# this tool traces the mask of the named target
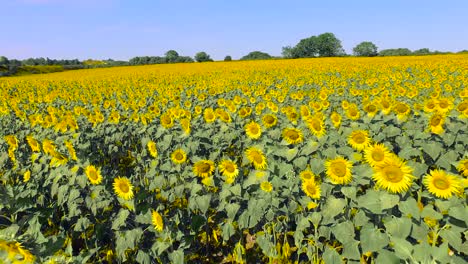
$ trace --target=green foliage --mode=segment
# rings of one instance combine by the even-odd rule
[[[253,51],[246,55],[241,58],[240,60],[263,60],[269,59],[273,58],[267,53],[259,51]]]
[[[368,41],[365,41],[360,43],[357,46],[353,48],[353,52],[355,56],[371,57],[379,55],[378,54],[377,46],[373,43]]]
[[[226,57],[225,55],[224,61],[232,61],[232,57],[228,55]]]
[[[411,50],[410,50],[406,48],[399,48],[395,49],[386,49],[382,50],[379,52],[379,56],[408,56],[412,54]]]
[[[298,58],[321,57],[330,57],[341,56],[345,55],[344,49],[342,48],[341,41],[332,33],[327,32],[316,36],[312,36],[308,38],[302,39],[299,42],[296,46],[292,47],[289,46],[283,47],[282,53],[283,57],[288,58]]]
[[[194,57],[197,62],[204,62],[213,61],[210,56],[210,55],[206,54],[208,53],[201,51],[203,52],[199,52],[194,56],[196,57]]]

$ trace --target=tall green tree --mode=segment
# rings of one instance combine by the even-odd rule
[[[165,55],[167,62],[172,63],[177,62],[179,57],[179,55],[177,51],[173,50],[170,50],[166,52]]]
[[[373,57],[378,55],[378,50],[377,46],[373,43],[369,41],[364,41],[360,43],[353,48],[353,52],[355,56]]]
[[[316,45],[318,50],[318,53],[320,57],[330,57],[341,56],[345,55],[345,53],[340,40],[332,33],[329,32],[318,35],[315,41],[316,41]]]
[[[3,56],[0,56],[0,66],[7,66],[9,65],[9,61],[7,57]]]
[[[196,53],[195,58],[196,61],[199,62],[204,62],[213,61],[210,56],[210,55],[206,54],[208,53],[201,51],[203,52],[200,52]]]
[[[232,57],[230,55],[226,55],[228,56],[225,56],[224,61],[232,61]]]

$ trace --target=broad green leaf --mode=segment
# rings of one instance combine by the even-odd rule
[[[122,226],[125,224],[126,220],[130,213],[129,211],[125,209],[121,209],[117,215],[112,223],[112,228],[113,230],[117,230]]]
[[[459,220],[464,221],[468,226],[468,207],[464,206],[456,206],[458,207],[453,207],[449,209],[449,216],[450,216]]]
[[[360,237],[362,252],[376,252],[387,246],[389,242],[389,238],[386,234],[381,232],[374,227],[367,225],[362,228],[360,232]]]
[[[322,256],[325,263],[343,263],[343,261],[341,257],[337,251],[330,247],[325,247],[325,251]]]
[[[390,220],[385,222],[384,224],[386,228],[386,230],[392,237],[396,237],[404,239],[406,239],[409,235],[411,231],[412,223],[410,219],[405,217],[401,218],[398,218],[394,217]]]
[[[391,242],[392,240],[394,250],[396,255],[403,260],[411,259],[412,257],[413,252],[413,248],[412,244],[405,239],[394,237],[392,237]]]
[[[332,228],[332,231],[337,240],[344,244],[348,242],[353,242],[355,234],[353,225],[350,221],[346,221],[338,224]]]
[[[462,240],[462,234],[458,232],[456,232],[450,229],[444,229],[440,231],[440,235],[443,239],[445,241],[456,250],[460,252],[464,252],[464,250]]]
[[[408,197],[407,200],[400,202],[399,206],[398,206],[403,216],[409,217],[418,220],[420,219],[420,212],[417,202],[414,198],[410,197]]]
[[[383,249],[379,251],[378,250],[378,255],[375,263],[381,263],[396,264],[400,264],[400,258],[396,256],[397,255],[393,252]]]
[[[169,254],[169,258],[171,261],[171,263],[184,263],[184,253],[183,249],[179,249],[174,251],[170,253]]]
[[[240,205],[232,203],[226,205],[225,208],[228,218],[229,219],[233,221],[237,213],[240,208]]]
[[[329,197],[324,207],[323,212],[323,216],[328,218],[332,218],[341,213],[343,210],[346,204],[346,201],[343,199],[338,199],[332,196],[333,197]]]
[[[430,143],[425,143],[421,146],[423,151],[429,155],[432,159],[432,160],[436,161],[439,156],[443,150],[441,144],[436,142],[428,142]]]
[[[222,236],[224,241],[228,241],[235,233],[235,229],[231,221],[227,221],[222,227]]]
[[[139,250],[136,257],[136,261],[139,263],[145,264],[149,264],[151,263],[151,259],[150,255],[145,252],[141,250]]]

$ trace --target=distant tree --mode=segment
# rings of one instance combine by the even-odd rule
[[[232,57],[228,55],[226,57],[225,55],[224,61],[232,61]]]
[[[189,56],[179,56],[176,61],[177,62],[183,63],[194,62],[194,59]]]
[[[379,56],[407,56],[412,54],[411,50],[410,50],[406,48],[399,48],[395,49],[388,49],[382,50],[379,52]]]
[[[462,50],[456,53],[463,54],[464,54],[468,53],[468,50]]]
[[[345,55],[345,53],[340,40],[332,33],[327,32],[322,34],[318,35],[316,39],[316,44],[318,51],[320,57],[332,57]]]
[[[7,66],[9,65],[9,61],[7,57],[3,56],[0,56],[0,66]]]
[[[417,50],[416,50],[412,52],[414,56],[415,55],[426,55],[431,54],[430,50],[427,48],[422,48]]]
[[[317,42],[317,37],[315,36],[311,36],[311,37],[303,39],[301,39],[297,45],[294,48],[286,47],[286,51],[290,53],[291,54],[287,54],[292,58],[305,58],[314,57],[318,56],[319,52]],[[283,51],[284,53],[284,48]]]
[[[290,46],[284,46],[286,47],[282,47],[282,54],[283,58],[294,58],[293,54],[294,50],[294,48]]]
[[[204,62],[213,61],[209,55],[205,52],[201,51],[203,52],[200,52],[196,53],[195,58],[196,61],[199,62]]]
[[[359,56],[370,57],[377,56],[378,54],[377,46],[373,43],[368,41],[365,41],[360,43],[352,49],[355,56]]]
[[[165,56],[167,60],[167,62],[172,63],[177,62],[177,60],[179,56],[179,54],[174,50],[170,50],[165,53]]]
[[[273,58],[267,53],[259,51],[253,51],[246,55],[241,58],[241,60],[263,60],[269,59]]]

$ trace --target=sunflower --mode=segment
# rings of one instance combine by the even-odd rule
[[[456,108],[458,112],[462,113],[468,109],[468,100],[463,100],[465,101],[460,102],[457,106]]]
[[[160,233],[163,229],[164,225],[162,217],[157,211],[153,210],[152,211],[151,217],[152,219],[152,223],[154,226],[155,230],[159,231]]]
[[[426,113],[431,113],[435,111],[437,104],[437,102],[435,100],[431,98],[432,99],[427,100],[424,104],[423,108]]]
[[[260,186],[261,189],[266,192],[271,192],[273,188],[271,183],[269,181],[265,181],[261,183]]]
[[[453,100],[449,98],[440,98],[437,102],[436,108],[438,112],[443,113],[448,113],[454,107]]]
[[[48,154],[53,156],[56,152],[56,148],[54,144],[51,140],[45,139],[42,144],[42,148],[43,148],[45,154]]]
[[[5,141],[6,141],[9,146],[10,149],[15,150],[18,148],[18,140],[15,135],[6,135],[8,136],[4,136]]]
[[[254,164],[255,169],[259,170],[263,170],[266,169],[267,165],[267,161],[266,158],[261,150],[255,147],[251,147],[246,150],[246,155],[249,161]]]
[[[28,250],[22,247],[21,243],[17,242],[8,242],[4,240],[0,239],[0,252],[4,251],[7,253],[1,253],[2,257],[7,257],[0,263],[22,263],[24,264],[35,263],[36,257]]]
[[[222,160],[218,166],[219,170],[222,174],[224,176],[227,178],[231,179],[235,179],[239,173],[238,167],[237,167],[236,163],[230,160]]]
[[[411,109],[406,103],[400,102],[396,102],[394,106],[393,105],[393,109],[397,115],[398,120],[405,120],[411,111]]]
[[[288,142],[290,144],[297,144],[303,141],[303,135],[301,131],[301,130],[294,128],[285,128],[282,133],[284,140]]]
[[[349,135],[348,139],[348,143],[355,149],[359,151],[360,151],[366,148],[370,143],[370,139],[368,135],[368,131],[362,130],[355,130]]]
[[[244,107],[242,108],[238,111],[238,115],[242,118],[245,118],[252,114],[252,108],[248,107]]]
[[[326,171],[327,176],[328,176],[333,184],[345,184],[350,183],[352,179],[351,170],[353,166],[351,162],[347,160],[342,157],[337,157],[337,158],[330,160],[329,160],[325,163]]]
[[[219,110],[218,116],[220,120],[226,123],[228,123],[232,122],[232,121],[231,117],[229,113],[223,110],[221,110],[220,112]],[[232,112],[234,112],[233,110]]]
[[[28,144],[33,152],[40,152],[40,145],[36,139],[34,139],[34,137],[30,135],[29,134],[26,138],[26,140]]]
[[[435,169],[437,170],[431,170],[429,174],[424,177],[423,183],[429,191],[429,192],[437,197],[446,199],[450,198],[454,194],[456,194],[461,187],[461,182],[456,176],[448,174],[444,171]]]
[[[320,199],[321,193],[320,185],[314,181],[310,180],[306,180],[302,182],[302,189],[307,196],[313,199]]]
[[[174,121],[170,113],[165,113],[160,116],[160,122],[163,127],[167,129],[168,129],[174,126]]]
[[[150,140],[147,144],[147,147],[150,154],[153,158],[156,158],[158,156],[158,152],[156,147],[156,143]]]
[[[297,121],[299,117],[299,115],[293,107],[292,111],[290,111],[287,113],[286,114],[287,118],[292,122],[290,123],[297,124]]]
[[[214,162],[210,160],[200,160],[193,165],[193,170],[194,174],[202,178],[204,178],[208,177],[212,175],[215,169]]]
[[[119,177],[114,179],[113,187],[115,192],[119,198],[126,200],[132,199],[134,195],[133,190],[133,186],[128,178],[124,177]]]
[[[23,182],[25,183],[29,181],[30,180],[31,172],[32,171],[28,170],[23,174]]]
[[[401,193],[407,191],[411,185],[414,178],[412,174],[412,169],[397,157],[393,157],[385,160],[382,164],[377,165],[374,169],[373,179],[375,180],[378,187],[385,189],[390,192],[395,193]]]
[[[333,112],[331,115],[331,120],[333,124],[334,127],[337,128],[340,126],[342,118],[337,112]]]
[[[254,121],[251,121],[250,123],[245,126],[245,130],[248,137],[252,139],[259,139],[262,133],[260,125]]]
[[[191,131],[190,123],[190,119],[188,118],[184,118],[180,119],[180,124],[183,130],[186,135],[189,135]]]
[[[438,112],[436,112],[430,117],[429,124],[429,129],[430,129],[432,133],[440,135],[441,134],[444,132],[443,124],[445,123],[445,116],[442,114]]]
[[[101,170],[96,169],[96,167],[92,165],[88,165],[85,169],[85,173],[91,184],[100,184],[102,181],[102,177],[100,171]]]
[[[215,121],[216,120],[216,116],[214,110],[211,108],[206,108],[203,113],[204,119],[206,123],[211,123]]]
[[[304,181],[313,181],[315,180],[315,176],[311,170],[308,169],[303,171],[300,174],[300,178]]]
[[[311,133],[315,135],[318,139],[319,138],[325,134],[325,128],[324,124],[323,119],[316,116],[310,116],[310,117],[305,119],[306,124],[308,127]]]
[[[391,107],[392,105],[390,101],[385,98],[381,98],[380,101],[380,105],[382,114],[387,115],[391,112]]]
[[[360,115],[360,113],[358,109],[353,105],[354,106],[350,106],[346,111],[346,114],[348,118],[352,120],[356,120],[359,119]]]
[[[77,159],[76,152],[73,146],[72,142],[67,140],[67,141],[64,142],[67,149],[71,158],[71,159],[76,161]]]
[[[171,155],[171,160],[176,164],[181,164],[185,162],[187,158],[187,155],[185,151],[181,149],[176,149]]]
[[[386,159],[391,158],[392,154],[385,145],[384,145],[380,143],[375,143],[375,144],[368,146],[364,151],[365,160],[368,162],[371,167],[374,167],[383,163]]]
[[[374,102],[370,102],[370,103],[365,104],[363,108],[363,110],[367,113],[368,117],[374,117],[376,114],[378,110],[378,109]]]
[[[262,122],[265,127],[268,128],[274,127],[277,123],[277,119],[276,115],[272,114],[265,114],[262,118]]]
[[[464,159],[460,161],[457,167],[457,168],[462,175],[466,177],[468,177],[468,159]]]

